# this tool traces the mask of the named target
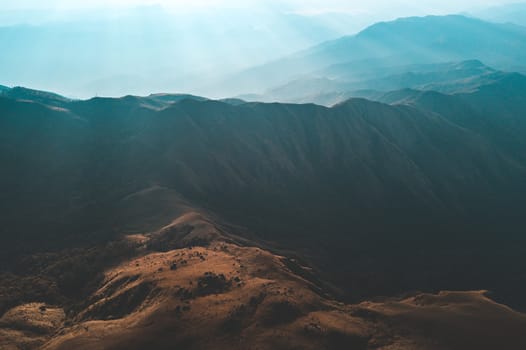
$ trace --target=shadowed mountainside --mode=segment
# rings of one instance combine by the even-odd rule
[[[291,248],[322,270],[350,301],[373,295],[393,295],[409,290],[490,289],[508,303],[522,307],[519,296],[523,292],[521,233],[525,191],[524,128],[524,77],[519,74],[464,95],[421,94],[428,97],[425,103],[388,105],[356,98],[330,108],[313,105],[230,103],[192,98],[126,97],[119,99],[97,98],[85,101],[66,101],[56,106],[23,100],[0,98],[0,157],[4,170],[0,176],[2,256],[6,267],[17,262],[13,258],[24,252],[101,243],[123,232],[146,232],[166,224],[188,207],[206,210],[278,247]]]

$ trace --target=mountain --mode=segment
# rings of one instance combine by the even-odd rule
[[[332,66],[322,73],[332,79],[344,80],[349,79],[351,89],[358,90],[370,89],[368,90],[391,91],[406,88],[437,91],[446,93],[467,92],[474,90],[479,86],[491,83],[502,77],[504,73],[487,66],[478,60],[468,60],[468,61],[418,65],[412,65],[386,68],[382,70],[366,71],[353,71],[353,68],[345,64]]]
[[[477,59],[499,70],[514,71],[526,71],[522,61],[526,48],[525,43],[526,31],[524,27],[508,24],[499,24],[457,15],[437,16],[403,18],[394,21],[377,23],[354,35],[326,42],[276,61],[249,69],[231,78],[236,80],[239,87],[233,94],[252,92],[260,93],[266,89],[285,84],[295,79],[319,75],[315,73],[336,65],[339,75],[345,74],[350,78],[358,71],[370,71],[411,64],[430,64],[461,61]]]
[[[240,349],[244,348],[279,349],[301,348],[306,349],[375,349],[404,348],[427,349],[495,349],[505,344],[508,349],[519,349],[525,347],[526,339],[522,331],[526,325],[526,316],[490,299],[488,291],[420,293],[396,299],[382,299],[354,304],[339,303],[326,293],[326,287],[315,271],[299,261],[252,246],[206,215],[189,209],[168,225],[152,233],[126,236],[112,243],[112,248],[76,252],[65,259],[58,254],[33,257],[26,265],[36,269],[43,264],[51,266],[31,282],[25,291],[38,288],[46,279],[66,269],[80,274],[86,265],[84,259],[107,262],[109,252],[127,249],[130,253],[106,269],[100,279],[79,304],[25,303],[11,308],[0,317],[0,347],[55,350],[62,349],[142,349],[153,346],[157,349],[188,348]]]
[[[480,86],[490,84],[504,78],[508,73],[498,71],[485,65],[477,59],[459,62],[436,64],[398,66],[386,68],[364,69],[360,65],[356,66],[345,64],[332,66],[323,71],[317,73],[321,77],[297,79],[281,86],[267,90],[264,94],[241,96],[245,99],[259,101],[274,101],[294,103],[315,103],[330,106],[353,97],[364,97],[375,99],[386,92],[394,91],[406,88],[411,89],[436,91],[446,93],[457,93],[474,91]]]
[[[526,187],[526,98],[526,76],[495,71],[475,61],[442,65],[414,66],[415,76],[456,86],[458,76],[468,80],[456,94],[407,89],[375,94],[376,102],[356,97],[330,107],[308,104],[257,103],[234,100],[218,101],[192,95],[166,94],[73,100],[48,92],[15,87],[0,96],[0,276],[0,348],[7,343],[27,348],[63,349],[83,347],[142,348],[145,341],[167,349],[175,344],[184,348],[235,347],[240,338],[250,348],[264,345],[273,333],[272,347],[379,348],[383,347],[448,348],[495,348],[507,336],[511,348],[522,348],[524,315],[509,308],[525,311],[523,212]],[[484,83],[470,85],[470,76],[483,76]]]
[[[526,25],[526,3],[519,3],[504,4],[481,9],[476,11],[471,11],[470,14],[476,17],[491,21],[502,23],[513,23],[517,25]]]
[[[326,279],[338,287],[342,299],[353,301],[376,295],[396,295],[407,290],[490,289],[508,303],[522,308],[521,233],[526,171],[523,115],[525,78],[517,74],[467,93],[454,95],[416,91],[400,105],[402,91],[392,105],[355,98],[330,108],[309,104],[228,103],[198,98],[167,98],[170,102],[162,105],[157,94],[149,97],[97,98],[62,102],[61,108],[32,101],[0,97],[0,160],[4,170],[0,176],[2,263],[9,271],[22,254],[102,244],[122,233],[150,232],[169,223],[186,208],[203,210],[235,228],[232,233],[281,249],[291,249],[317,267]]]
[[[52,10],[8,12],[8,18],[3,18],[0,33],[4,46],[9,47],[0,58],[0,74],[2,81],[10,85],[40,86],[45,89],[62,92],[74,97],[87,97],[96,95],[119,96],[126,94],[148,94],[153,91],[195,91],[200,87],[236,71],[286,55],[305,48],[349,33],[352,28],[342,25],[349,22],[347,15],[337,16],[331,19],[295,14],[286,9],[221,8],[214,6],[200,9],[199,14],[191,10],[181,12],[157,5],[145,6],[134,6],[127,10],[120,8],[102,12],[95,10],[64,14]]]
[[[446,95],[431,91],[414,91],[409,89],[388,93],[378,99],[381,101],[393,104],[408,104],[416,106],[420,109],[439,113],[456,124],[476,131],[488,139],[493,139],[495,143],[506,148],[506,152],[524,162],[524,155],[515,151],[522,148],[524,144],[522,130],[524,123],[521,117],[517,118],[522,108],[526,107],[526,100],[520,93],[526,86],[526,77],[519,74],[507,74],[497,83],[480,86],[475,93],[461,93],[453,95]],[[514,101],[508,105],[500,103],[507,100]]]

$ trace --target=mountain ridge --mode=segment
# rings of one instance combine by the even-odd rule
[[[493,67],[502,70],[526,72],[519,53],[525,51],[524,40],[526,36],[526,29],[516,26],[486,22],[482,20],[458,15],[443,16],[411,17],[373,25],[354,35],[330,41],[264,65],[252,68],[233,77],[238,80],[239,87],[233,94],[252,92],[260,93],[266,89],[284,84],[291,80],[307,75],[336,64],[363,62],[366,66],[383,68],[403,64],[415,64],[436,63],[478,59]],[[258,81],[265,81],[265,84],[258,84]],[[478,39],[484,37],[484,42]]]
[[[345,267],[350,280],[355,279],[365,258],[360,251],[374,251],[368,258],[374,260],[371,276],[385,268],[389,253],[373,249],[377,240],[387,240],[402,253],[416,249],[426,250],[430,256],[439,256],[447,243],[478,250],[491,261],[493,255],[486,244],[497,239],[496,232],[505,232],[504,245],[519,237],[521,192],[526,187],[525,144],[520,138],[522,98],[520,90],[499,105],[499,96],[489,100],[482,89],[463,96],[431,95],[429,101],[412,96],[411,105],[391,105],[360,99],[352,99],[331,108],[311,104],[247,103],[235,105],[219,101],[187,99],[158,108],[144,107],[144,98],[98,99],[69,102],[59,108],[3,98],[0,140],[4,146],[0,156],[7,169],[2,175],[3,210],[2,235],[7,247],[5,259],[19,250],[13,248],[30,239],[36,244],[22,248],[25,252],[53,247],[54,242],[85,244],[101,242],[122,232],[133,233],[165,225],[181,201],[214,213],[228,222],[241,226],[261,239],[282,247],[294,246],[327,272],[334,271],[334,264]],[[336,273],[327,277],[341,286],[351,301],[377,294],[393,295],[416,286],[422,272],[414,271],[414,279],[401,279],[400,285],[350,286]],[[452,274],[439,285],[424,283],[432,290],[448,289],[458,275]],[[392,275],[421,268],[400,263],[395,265]],[[349,242],[360,242],[351,255],[339,251]],[[465,289],[476,289],[485,284],[474,276]],[[508,110],[509,119],[495,119],[495,110]],[[495,120],[492,128],[478,126],[483,119]],[[495,105],[493,109],[472,107],[482,102]],[[465,120],[457,119],[459,111],[470,111]],[[146,204],[153,209],[141,213],[136,208]],[[327,260],[329,251],[343,258]],[[438,104],[446,109],[435,107],[437,97],[445,99]],[[437,272],[441,267],[433,264],[429,269]],[[47,234],[62,238],[49,241]],[[25,183],[25,191],[19,191],[21,182]],[[509,297],[510,303],[517,303],[516,297]],[[312,247],[320,247],[314,255]],[[487,284],[497,286],[494,279]]]

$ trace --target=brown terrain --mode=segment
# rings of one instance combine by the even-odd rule
[[[484,291],[460,292],[441,292],[437,294],[416,294],[410,297],[363,302],[351,305],[337,301],[326,292],[331,289],[322,282],[314,269],[304,266],[294,259],[272,253],[238,237],[228,234],[223,226],[215,224],[206,216],[190,210],[162,229],[152,233],[129,235],[122,238],[135,249],[135,256],[106,270],[103,279],[79,309],[66,311],[61,306],[33,303],[17,306],[6,312],[0,320],[0,349],[43,349],[47,350],[92,349],[208,349],[500,349],[526,349],[526,316],[489,299]]]

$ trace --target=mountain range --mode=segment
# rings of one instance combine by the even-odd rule
[[[450,94],[456,93],[471,92],[483,85],[488,85],[503,79],[510,74],[490,68],[477,60],[458,62],[434,64],[399,66],[381,69],[362,70],[355,66],[355,74],[353,78],[347,77],[344,72],[349,70],[344,67],[342,73],[338,65],[326,70],[321,78],[301,78],[269,90],[262,94],[256,94],[240,95],[243,99],[272,102],[276,101],[294,103],[314,103],[329,106],[342,102],[352,97],[363,97],[374,100],[379,98],[388,92],[409,88],[418,90],[435,91]]]
[[[526,145],[523,141],[526,77],[516,73],[469,92],[453,94],[405,89],[386,94],[377,102],[354,98],[329,108],[312,104],[299,105],[216,101],[189,95],[158,94],[145,97],[97,98],[82,101],[65,99],[56,94],[20,88],[7,89],[0,98],[1,187],[3,280],[20,289],[33,273],[47,276],[43,281],[14,293],[4,291],[3,311],[21,301],[47,300],[74,305],[80,289],[89,292],[100,266],[86,270],[85,261],[93,254],[107,254],[102,267],[131,255],[128,243],[83,251],[121,237],[123,233],[131,236],[170,226],[172,221],[189,212],[205,213],[222,234],[229,232],[227,241],[255,245],[303,259],[317,270],[314,282],[321,288],[343,300],[356,302],[379,295],[394,295],[413,290],[491,289],[496,299],[523,309],[522,217],[526,184]],[[161,242],[152,244],[152,250],[209,245],[219,237],[206,230],[187,237],[185,227],[197,227],[193,223],[173,231],[160,231]],[[40,271],[45,259],[68,264],[85,272],[64,276],[61,269]],[[69,250],[76,249],[80,260],[71,261]],[[66,252],[46,257],[45,251]],[[20,256],[34,256],[24,263]],[[13,280],[12,273],[24,276]]]
[[[374,25],[356,35],[338,39],[232,76],[223,96],[238,97],[214,99],[191,94],[158,93],[142,96],[75,98],[24,87],[0,87],[0,349],[86,349],[201,348],[324,349],[523,349],[526,303],[524,212],[526,205],[526,79],[523,63],[526,29],[516,25],[492,23],[457,15],[440,17],[408,18]]]
[[[29,238],[38,247],[68,242],[67,235],[73,235],[74,240],[94,240],[115,232],[138,232],[168,223],[173,218],[169,213],[181,199],[214,213],[228,221],[243,226],[263,239],[308,250],[326,245],[329,252],[346,242],[359,241],[358,251],[370,247],[379,239],[399,245],[398,254],[418,248],[441,254],[440,245],[453,242],[483,249],[488,240],[506,237],[519,238],[525,184],[525,145],[523,141],[526,77],[516,74],[471,92],[453,95],[407,90],[389,93],[380,99],[389,104],[354,98],[330,108],[309,104],[229,103],[187,96],[153,95],[148,97],[100,98],[74,102],[48,93],[38,93],[16,88],[3,94],[20,96],[24,99],[2,97],[1,160],[5,170],[2,174],[2,235],[10,252]],[[140,214],[133,212],[145,200],[151,209]],[[417,287],[409,279],[404,288]],[[323,264],[323,249],[319,249],[318,258]],[[62,238],[49,240],[49,234]],[[475,240],[484,236],[479,246]]]
[[[282,59],[249,69],[230,78],[236,80],[236,89],[233,93],[253,92],[258,94],[298,79],[323,78],[347,82],[377,79],[379,74],[389,75],[407,73],[410,65],[432,65],[470,60],[479,60],[498,70],[525,72],[525,67],[522,58],[526,49],[525,43],[526,28],[517,25],[493,23],[474,18],[457,15],[437,16],[403,18],[389,22],[377,23],[354,35],[326,42]]]
[[[506,23],[512,23],[518,25],[525,25],[526,23],[525,17],[526,11],[526,4],[522,2],[516,2],[514,3],[497,5],[485,8],[470,12],[471,15],[479,18],[495,22]]]

